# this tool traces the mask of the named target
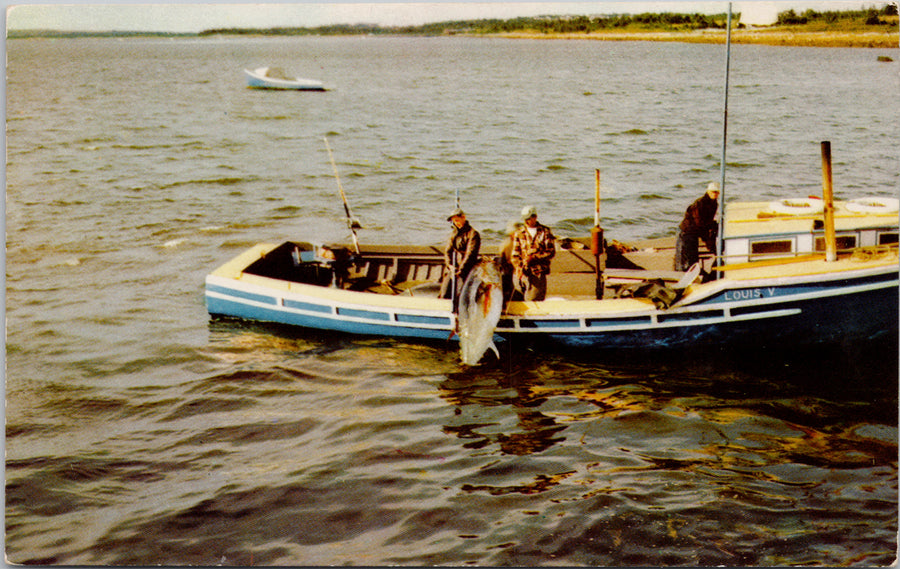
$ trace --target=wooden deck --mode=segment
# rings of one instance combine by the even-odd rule
[[[361,257],[359,262],[347,264],[347,272],[342,281],[342,288],[395,295],[435,296],[444,271],[443,251],[437,246],[360,245]],[[607,289],[603,298],[613,297],[616,285],[657,279],[670,282],[678,281],[684,274],[673,270],[674,238],[638,242],[629,246],[628,250],[610,249],[608,254],[600,260]],[[318,283],[317,264],[311,263],[299,268],[294,265],[293,257],[294,251],[312,252],[309,244],[288,242],[278,245],[257,246],[240,257],[241,268],[235,263],[228,264],[228,272],[235,276],[242,273],[292,282],[327,285],[324,281]],[[569,249],[559,249],[551,264],[551,272],[548,278],[547,297],[574,300],[595,299],[596,261],[585,242],[572,241]]]

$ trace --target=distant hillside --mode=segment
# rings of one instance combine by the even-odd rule
[[[241,28],[213,29],[204,31],[200,35],[236,34],[241,35],[396,35],[503,34],[517,33],[546,34],[587,34],[609,32],[676,32],[725,29],[727,22],[727,14],[712,14],[643,13],[635,15],[624,14],[589,16],[554,16],[524,17],[504,20],[490,19],[439,22],[415,26],[393,27],[360,24],[354,25],[335,25],[306,28],[291,27],[263,29]],[[896,4],[889,4],[880,9],[872,8],[865,10],[817,12],[811,9],[799,15],[792,10],[780,13],[776,25],[766,28],[791,28],[797,31],[870,32],[877,30],[896,31],[898,24]],[[734,29],[746,28],[740,21],[740,13],[732,15]]]
[[[342,24],[314,27],[242,28],[219,28],[206,30],[196,34],[180,34],[160,32],[62,32],[49,30],[9,31],[8,38],[153,37],[199,37],[217,35],[258,36],[414,35],[419,36],[457,35],[489,35],[517,38],[632,40],[699,42],[723,42],[723,33],[727,23],[727,14],[642,13],[587,16],[545,16],[508,19],[488,19],[439,22],[415,26],[383,26],[363,24]],[[818,12],[811,9],[799,14],[792,10],[781,12],[773,26],[749,27],[740,22],[740,12],[732,15],[735,43],[763,43],[767,44],[866,47],[896,47],[898,43],[898,13],[896,4],[887,4],[880,8]]]
[[[110,31],[100,32],[72,31],[68,32],[55,30],[8,30],[7,35],[7,39],[42,38],[62,39],[71,38],[102,37],[114,37],[118,38],[125,37],[197,37],[199,34],[191,33],[155,32],[151,31]]]

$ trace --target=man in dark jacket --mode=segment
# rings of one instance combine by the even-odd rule
[[[675,250],[674,269],[680,271],[686,271],[699,260],[699,240],[702,239],[710,251],[716,252],[716,240],[718,232],[718,224],[715,218],[717,213],[719,192],[719,183],[711,182],[708,186],[706,193],[691,204],[688,208],[678,230]]]
[[[469,224],[463,211],[458,208],[446,219],[452,223],[452,230],[445,249],[445,260],[447,271],[441,285],[441,298],[451,298],[458,299],[459,291],[472,269],[479,262],[480,242],[480,234]],[[455,277],[455,290],[453,286],[453,277]]]

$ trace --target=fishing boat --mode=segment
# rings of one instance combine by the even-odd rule
[[[452,299],[439,298],[438,289],[445,267],[443,251],[437,246],[361,245],[327,139],[326,144],[352,235],[352,245],[320,245],[299,241],[255,245],[207,275],[206,302],[209,315],[285,324],[309,329],[404,338],[459,339],[463,363],[476,364],[494,340],[520,341],[538,346],[556,345],[591,351],[609,349],[762,348],[854,343],[896,336],[898,328],[898,226],[898,202],[893,198],[867,197],[835,202],[831,185],[831,142],[822,142],[823,194],[819,197],[762,202],[725,202],[725,186],[728,74],[730,55],[731,8],[729,4],[719,222],[716,251],[708,251],[688,272],[673,271],[674,239],[628,245],[605,241],[599,220],[599,169],[595,199],[595,225],[590,235],[559,240],[548,278],[545,301],[509,300],[499,293],[494,260],[488,254]]]
[[[803,345],[870,340],[898,330],[898,212],[893,201],[870,199],[835,203],[836,238],[845,245],[829,259],[823,218],[805,207],[794,213],[785,213],[786,203],[729,203],[725,213],[724,251],[732,261],[715,267],[711,251],[701,261],[710,272],[696,267],[690,272],[672,271],[673,239],[630,245],[606,244],[601,255],[594,255],[587,238],[561,240],[548,281],[546,301],[510,301],[505,305],[494,328],[495,339],[516,339],[589,349],[660,348]],[[446,339],[455,335],[456,317],[450,299],[436,298],[444,266],[443,250],[436,246],[363,245],[317,246],[306,242],[290,241],[278,244],[258,244],[213,271],[206,279],[206,302],[210,315],[279,323],[320,330],[408,338]],[[598,274],[602,280],[602,297],[597,299]]]
[[[325,87],[321,81],[289,76],[281,67],[263,67],[252,70],[244,70],[249,88],[284,90],[299,90],[324,91]]]

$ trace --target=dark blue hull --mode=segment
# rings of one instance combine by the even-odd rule
[[[509,303],[494,330],[495,336],[516,343],[524,342],[538,346],[551,343],[585,351],[609,349],[676,349],[709,347],[758,348],[861,342],[897,333],[900,308],[897,265],[886,258],[871,263],[847,258],[832,267],[822,259],[806,263],[776,264],[759,269],[752,266],[742,274],[730,273],[724,278],[695,286],[677,302],[666,308],[646,298],[614,298],[601,300],[553,299],[538,303]],[[288,271],[280,271],[278,252],[288,248],[257,246],[207,277],[206,289],[207,308],[210,314],[342,333],[403,338],[444,340],[454,337],[454,317],[449,299],[348,290],[339,287],[288,280]],[[263,275],[243,270],[263,263],[273,265],[256,269]]]
[[[755,317],[750,308],[732,309],[732,313],[748,318],[744,320],[724,320],[717,309],[693,314],[682,325],[644,326],[624,330],[570,331],[555,333],[549,328],[506,330],[499,328],[496,335],[504,339],[524,339],[537,342],[550,342],[569,347],[585,349],[672,349],[707,346],[716,347],[728,346],[757,348],[854,342],[874,339],[897,331],[900,306],[897,287],[887,287],[834,297],[817,298],[766,305],[759,309],[764,317]],[[412,319],[405,325],[357,318],[353,320],[285,311],[277,306],[263,306],[247,303],[237,298],[229,299],[208,295],[207,304],[209,314],[354,334],[408,338],[447,339],[450,335],[450,318],[428,318],[429,323],[440,327],[424,328],[422,319]],[[659,317],[660,323],[667,323],[664,317]]]
[[[667,349],[693,347],[750,347],[759,348],[827,344],[841,344],[872,340],[897,333],[900,302],[897,287],[867,291],[845,296],[821,298],[766,305],[766,311],[779,311],[785,315],[763,319],[753,319],[651,329],[575,334],[548,334],[547,338],[555,343],[575,348],[624,349],[630,348],[653,349]]]

